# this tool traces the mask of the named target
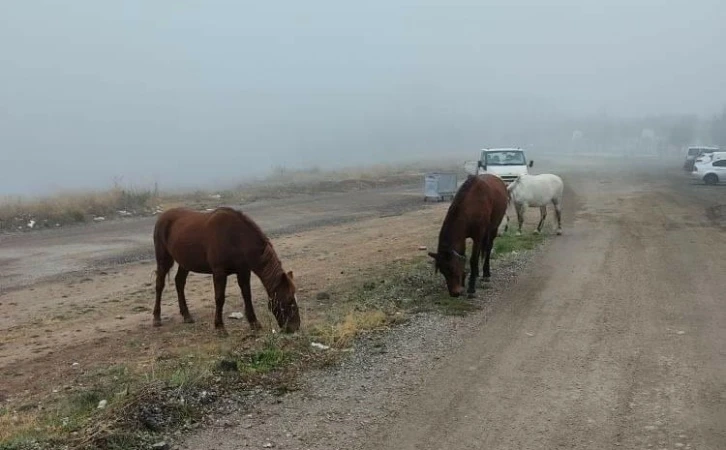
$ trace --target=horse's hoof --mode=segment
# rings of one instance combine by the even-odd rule
[[[225,328],[217,328],[216,331],[217,336],[221,338],[225,338],[229,336],[229,334]]]
[[[539,235],[540,233],[540,231],[538,230],[534,230],[533,234],[535,235]]]
[[[476,293],[468,293],[467,296],[468,299],[475,299],[476,297]]]
[[[522,235],[521,231],[517,231],[516,234],[516,236],[520,236]]]
[[[161,327],[162,324],[160,319],[154,319],[153,322],[153,327]]]
[[[255,322],[250,323],[250,326],[253,331],[260,331],[262,328],[261,324],[259,322],[255,321]]]
[[[562,235],[562,230],[557,230],[556,234],[558,235]]]
[[[484,283],[489,283],[491,281],[491,277],[487,276],[484,276],[482,279]]]
[[[189,316],[184,316],[183,321],[185,323],[191,324],[195,322],[192,316],[188,315]]]

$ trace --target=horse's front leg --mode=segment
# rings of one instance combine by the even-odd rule
[[[245,315],[248,322],[253,330],[257,330],[261,329],[261,326],[257,319],[253,308],[250,283],[251,273],[249,270],[243,270],[238,273],[237,278],[243,297],[245,308]]]
[[[467,291],[469,298],[474,298],[476,289],[476,279],[478,275],[479,265],[479,261],[481,253],[481,239],[475,239],[472,246],[472,251],[470,259],[470,274],[469,283]]]
[[[227,279],[226,273],[222,273],[218,274],[214,274],[213,277],[215,297],[215,329],[217,329],[220,336],[226,336],[227,334],[224,326],[223,317],[223,308],[225,300],[225,294]]]
[[[484,256],[483,279],[485,282],[489,282],[491,278],[490,265],[490,258],[493,247],[494,240],[497,234],[496,232],[489,232],[485,238],[484,246],[483,251],[485,252]]]

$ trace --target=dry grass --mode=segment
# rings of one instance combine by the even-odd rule
[[[159,206],[163,209],[178,206],[187,206],[199,209],[211,208],[227,204],[245,204],[259,200],[285,198],[302,194],[314,194],[328,192],[344,192],[371,188],[392,186],[420,181],[424,172],[434,170],[461,171],[461,165],[438,160],[428,160],[392,166],[378,165],[327,171],[317,168],[292,170],[281,166],[274,169],[268,177],[252,182],[240,184],[232,188],[206,191],[160,193],[157,187],[147,189],[125,188],[116,183],[113,188],[107,191],[57,195],[39,199],[8,198],[0,199],[0,231],[14,231],[56,227],[90,221],[97,217],[112,219],[126,214],[140,216],[152,214]]]
[[[132,215],[141,215],[151,213],[158,202],[158,197],[150,190],[144,190],[124,189],[116,187],[108,191],[91,193],[58,195],[53,197],[30,200],[20,198],[12,199],[6,199],[0,203],[0,231],[11,231],[21,229],[27,229],[52,228],[69,224],[87,222],[97,217],[110,218],[118,216],[122,210]]]
[[[40,427],[37,416],[31,413],[21,412],[0,411],[0,445],[5,442],[9,441],[11,438],[16,439],[21,439],[27,436],[32,436]]]
[[[346,314],[341,321],[331,324],[322,324],[312,327],[311,335],[316,341],[333,348],[345,348],[350,346],[356,337],[363,333],[374,331],[380,331],[386,329],[391,320],[388,314],[380,310],[370,310],[366,311],[351,311]]]

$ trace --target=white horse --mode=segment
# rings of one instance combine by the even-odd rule
[[[510,201],[514,203],[518,219],[518,229],[517,234],[521,236],[521,230],[524,219],[524,214],[528,206],[540,208],[541,218],[536,230],[535,234],[540,233],[547,215],[547,206],[550,202],[554,205],[557,221],[557,234],[562,235],[561,218],[561,207],[564,185],[562,180],[559,176],[552,174],[545,174],[535,175],[523,174],[508,186]]]

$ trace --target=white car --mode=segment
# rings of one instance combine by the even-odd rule
[[[528,168],[533,167],[533,161],[528,162],[524,150],[517,148],[496,148],[494,149],[485,149],[481,151],[480,159],[478,162],[478,174],[490,173],[502,178],[505,183],[508,184],[515,180],[520,175],[528,173]]]
[[[726,152],[713,152],[710,157],[704,158],[696,161],[691,174],[693,178],[700,180],[710,185],[718,184],[720,182],[726,182]]]

